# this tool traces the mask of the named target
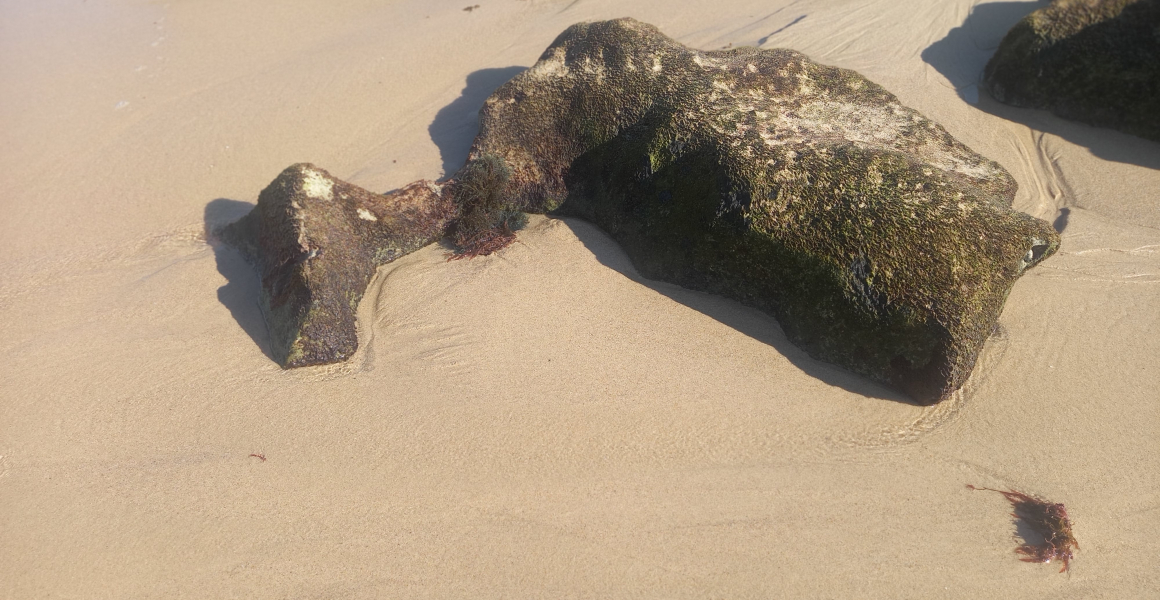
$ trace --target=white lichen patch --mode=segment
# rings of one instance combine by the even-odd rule
[[[850,102],[815,96],[809,99],[798,98],[796,102],[778,102],[778,98],[762,98],[751,92],[744,100],[738,99],[737,108],[755,117],[756,131],[769,148],[792,146],[823,147],[840,139],[864,149],[894,151],[923,157],[929,164],[943,171],[960,173],[972,178],[983,179],[995,176],[995,171],[989,163],[972,158],[970,151],[963,146],[945,142],[941,129],[915,111],[893,102],[878,105]]]
[[[729,70],[725,62],[710,56],[707,56],[701,53],[693,53],[693,63],[707,71],[716,69],[717,70]]]
[[[977,179],[987,179],[998,176],[999,171],[987,161],[972,157],[967,153],[954,148],[948,148],[940,142],[932,139],[926,141],[920,153],[928,158],[930,164],[944,171],[955,172]]]
[[[296,231],[296,240],[301,251],[306,252],[309,248],[309,243],[305,223],[305,219],[301,205],[296,201],[291,200],[290,206],[293,210],[292,215],[292,220],[293,226]]]
[[[803,69],[797,73],[798,84],[799,86],[798,93],[803,96],[808,96],[814,94],[816,90],[813,79],[810,76],[808,72]]]
[[[530,77],[542,79],[549,77],[565,77],[571,72],[565,62],[566,52],[566,47],[561,46],[555,48],[552,55],[542,59],[533,65],[527,72]]]
[[[605,64],[601,61],[594,61],[587,57],[585,57],[583,63],[583,71],[587,74],[601,76],[603,76],[605,69]]]
[[[333,200],[333,182],[321,173],[310,169],[304,169],[302,187],[303,193],[312,198],[320,200],[329,201]]]
[[[364,208],[358,208],[356,211],[360,219],[374,222],[378,220],[376,216],[368,210]]]

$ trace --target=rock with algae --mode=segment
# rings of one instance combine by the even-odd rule
[[[258,205],[244,218],[220,230],[219,237],[239,248],[258,269],[261,280],[261,305],[270,334],[273,357],[287,368],[332,363],[348,359],[358,347],[355,309],[377,267],[438,240],[457,212],[441,186],[427,181],[418,181],[387,195],[379,195],[339,180],[312,164],[296,164],[286,169],[259,194]]]
[[[1160,142],[1160,0],[1055,0],[1051,5],[1031,13],[1009,31],[985,69],[985,85],[997,100],[1017,106],[1048,109],[1059,116],[1099,126],[1114,128]]]
[[[1017,185],[1003,169],[957,142],[942,128],[855,72],[816,64],[795,51],[746,48],[709,52],[688,49],[640,21],[622,19],[574,25],[559,36],[535,65],[494,92],[481,111],[481,129],[465,166],[443,191],[425,183],[409,185],[410,209],[399,194],[365,223],[358,210],[386,200],[337,181],[311,166],[292,166],[262,194],[255,212],[226,232],[261,265],[267,314],[284,366],[332,362],[347,357],[356,345],[353,309],[375,265],[433,240],[444,225],[458,242],[508,236],[519,211],[577,215],[593,221],[619,241],[644,276],[732,297],[775,315],[790,339],[814,356],[900,388],[924,404],[944,399],[965,382],[1016,278],[1057,249],[1058,237],[1048,224],[1009,208]],[[319,200],[313,192],[312,176],[353,200]]]
[[[522,210],[576,215],[595,222],[619,242],[644,276],[723,295],[763,309],[776,317],[791,340],[814,356],[904,390],[919,403],[934,403],[951,395],[968,376],[1014,282],[1025,270],[1057,250],[1058,235],[1047,223],[1010,208],[1017,184],[999,165],[971,151],[935,123],[903,105],[887,91],[853,71],[820,65],[793,51],[749,48],[707,52],[686,48],[645,23],[622,19],[574,25],[557,38],[535,65],[497,90],[486,102],[469,161],[503,159],[511,173],[504,194]]]

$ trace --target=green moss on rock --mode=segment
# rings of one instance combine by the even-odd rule
[[[735,298],[768,311],[778,319],[790,339],[814,356],[903,389],[921,403],[937,402],[959,388],[968,376],[1014,282],[1023,271],[1057,250],[1058,236],[1047,223],[1009,208],[1017,186],[1006,171],[957,142],[940,126],[898,102],[893,95],[853,71],[818,65],[795,51],[745,48],[707,53],[686,48],[645,23],[622,19],[574,25],[557,38],[534,66],[495,91],[481,112],[481,130],[462,174],[482,160],[502,159],[509,174],[504,194],[513,209],[578,215],[598,224],[622,245],[643,275]]]
[[[985,85],[996,99],[1012,105],[1050,110],[1059,116],[1099,126],[1114,128],[1160,142],[1160,0],[1055,0],[1051,5],[1031,13],[1009,31],[985,69]]]

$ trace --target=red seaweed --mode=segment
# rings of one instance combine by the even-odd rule
[[[448,260],[454,260],[488,255],[506,247],[516,240],[515,232],[527,224],[527,215],[516,208],[507,197],[507,187],[511,177],[511,170],[501,157],[491,154],[484,154],[477,160],[469,163],[462,169],[453,185],[453,195],[459,208],[460,218],[453,228],[451,238],[456,250],[448,256]]]
[[[1020,560],[1027,562],[1049,563],[1053,560],[1059,560],[1063,563],[1060,572],[1069,571],[1069,563],[1074,557],[1073,551],[1079,549],[1079,545],[1073,534],[1071,524],[1065,506],[1061,503],[1053,503],[1018,491],[1005,491],[989,488],[967,485],[968,489],[992,491],[1002,494],[1012,505],[1015,511],[1012,516],[1020,519],[1044,539],[1039,544],[1028,542],[1016,548],[1015,552],[1023,556]]]

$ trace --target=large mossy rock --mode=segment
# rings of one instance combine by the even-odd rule
[[[595,222],[621,244],[644,276],[732,297],[775,315],[790,339],[812,355],[902,389],[922,404],[943,400],[965,382],[1016,278],[1058,248],[1058,236],[1047,223],[1009,208],[1017,185],[1001,167],[969,150],[941,128],[855,72],[819,65],[794,51],[753,49],[701,52],[684,47],[648,25],[625,19],[576,25],[563,32],[534,66],[494,92],[481,111],[481,129],[465,167],[443,186],[421,181],[386,196],[371,194],[307,164],[291,166],[262,192],[255,210],[220,233],[222,238],[242,249],[260,269],[264,309],[276,359],[287,368],[347,359],[358,346],[354,310],[377,266],[449,234],[466,255],[482,254],[510,240],[523,211],[578,215]]]
[[[520,210],[575,215],[595,222],[620,243],[644,276],[734,298],[774,314],[791,340],[814,356],[907,391],[918,403],[933,403],[947,397],[965,382],[1014,282],[1025,270],[1057,250],[1058,235],[1047,223],[1010,208],[1017,184],[1001,167],[966,148],[940,127],[856,72],[816,64],[795,51],[746,48],[708,52],[686,48],[645,23],[625,19],[574,25],[558,37],[534,66],[500,88],[487,100],[469,162],[503,160],[509,173],[503,195]]]
[[[1160,142],[1160,0],[1055,0],[1051,5],[1031,13],[1009,31],[985,69],[985,85],[997,100],[1017,106],[1048,109],[1060,116],[1094,125],[1114,128]]]
[[[260,304],[269,330],[273,357],[286,368],[333,363],[348,359],[358,347],[355,311],[377,267],[438,240],[457,213],[453,201],[444,197],[442,186],[426,181],[415,182],[391,194],[379,195],[339,180],[312,164],[296,164],[284,170],[259,196],[257,205],[248,215],[218,232],[221,239],[239,248],[258,269],[261,280]]]

